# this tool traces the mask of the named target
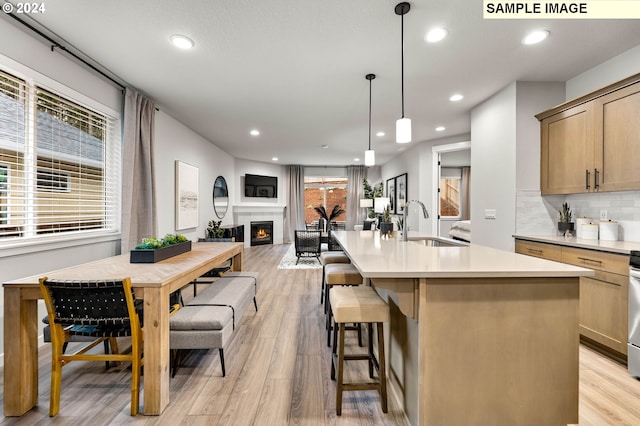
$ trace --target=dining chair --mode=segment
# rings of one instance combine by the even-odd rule
[[[85,281],[57,281],[42,277],[39,282],[47,310],[51,329],[52,349],[52,366],[49,415],[54,417],[59,411],[62,372],[62,368],[72,361],[130,361],[132,365],[131,398],[131,407],[130,414],[134,417],[139,411],[139,393],[140,371],[143,364],[143,333],[140,317],[136,309],[135,298],[130,279]],[[77,335],[95,337],[93,341],[71,354],[64,354],[63,347],[70,338]],[[131,353],[118,353],[116,337],[131,336]],[[112,353],[88,353],[93,347],[109,339]]]
[[[297,265],[301,257],[315,257],[320,262],[319,258],[321,250],[321,231],[294,230],[294,239],[296,255],[297,259],[295,264]]]

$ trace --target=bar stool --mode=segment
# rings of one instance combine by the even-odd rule
[[[336,325],[334,329],[334,340],[332,352],[331,379],[336,381],[336,369],[337,373],[336,414],[341,416],[342,400],[343,391],[365,390],[378,390],[381,400],[382,411],[387,414],[387,402],[386,371],[384,349],[383,323],[389,321],[390,317],[389,307],[370,286],[353,286],[351,287],[338,287],[333,289],[330,294],[330,305]],[[346,323],[366,323],[369,335],[368,344],[368,352],[364,354],[345,354],[344,344]],[[369,360],[369,378],[374,379],[373,371],[374,367],[378,370],[378,379],[371,382],[349,383],[343,383],[344,362],[353,360]],[[377,360],[373,352],[373,323],[377,324],[378,354]]]
[[[325,293],[325,265],[329,264],[338,263],[350,263],[350,259],[348,257],[344,252],[340,251],[328,251],[326,252],[322,252],[320,256],[320,261],[323,266],[321,288],[321,297],[320,304],[325,303],[324,297]]]
[[[330,346],[331,342],[331,314],[329,304],[329,298],[330,288],[336,286],[356,286],[362,284],[363,280],[362,277],[355,266],[349,263],[334,263],[325,265],[324,279],[325,283],[325,294],[324,298],[325,302],[326,326],[327,332],[327,346]],[[357,327],[358,335],[358,340],[361,345],[361,335],[360,326]],[[349,329],[357,329],[352,327]]]

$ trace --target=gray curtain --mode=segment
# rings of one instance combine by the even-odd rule
[[[470,219],[470,167],[462,167],[461,187],[462,193],[461,199],[462,203],[461,216],[462,220],[466,220]]]
[[[284,223],[284,243],[290,243],[294,241],[294,231],[298,229],[305,229],[305,218],[304,213],[305,209],[304,200],[305,202],[304,185],[304,167],[299,165],[288,165],[286,173],[286,180],[288,197]]]
[[[348,180],[347,187],[347,204],[346,230],[353,231],[355,225],[363,223],[365,216],[365,210],[360,207],[360,199],[364,197],[363,180],[366,176],[366,168],[363,166],[347,166],[347,173]]]
[[[144,97],[132,89],[126,88],[124,114],[122,193],[122,221],[121,226],[122,234],[121,249],[123,253],[138,245],[143,237],[155,237],[157,230],[156,207],[156,200],[154,184],[153,153],[155,106],[152,101]]]

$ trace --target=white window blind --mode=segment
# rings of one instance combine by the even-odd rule
[[[13,239],[35,238],[54,233],[73,233],[118,230],[117,216],[119,199],[120,132],[117,119],[79,104],[66,97],[38,86],[37,82],[26,81],[0,70],[0,243]]]

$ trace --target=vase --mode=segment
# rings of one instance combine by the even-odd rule
[[[573,231],[574,229],[574,223],[572,222],[558,222],[558,230],[562,232],[569,231]]]
[[[387,236],[391,234],[393,231],[393,223],[389,223],[381,222],[380,225],[380,231],[383,236]]]

